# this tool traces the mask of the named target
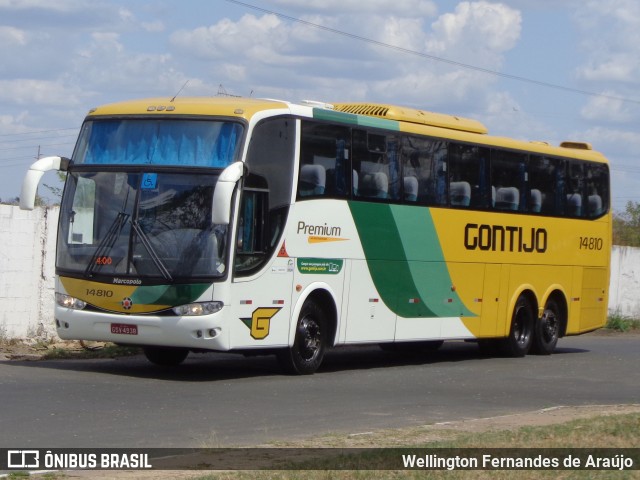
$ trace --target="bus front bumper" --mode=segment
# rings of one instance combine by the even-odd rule
[[[55,305],[55,320],[58,337],[65,340],[86,340],[111,342],[119,344],[182,347],[197,349],[226,351],[230,349],[228,332],[223,328],[224,308],[215,314],[195,316],[121,315],[71,309]]]

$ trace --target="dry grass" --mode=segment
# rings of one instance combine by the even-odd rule
[[[528,426],[513,429],[478,432],[447,432],[448,439],[415,443],[408,437],[402,447],[415,449],[424,448],[479,448],[483,449],[502,448],[612,448],[617,449],[640,448],[640,411],[634,413],[607,415],[584,419],[579,419],[556,425]],[[197,477],[198,480],[295,479],[321,480],[328,479],[356,480],[373,478],[382,480],[430,478],[437,479],[507,479],[516,478],[524,480],[545,478],[562,479],[625,479],[640,478],[639,471],[609,471],[564,470],[544,471],[489,471],[485,470],[469,471],[375,470],[356,469],[363,466],[369,467],[378,465],[382,468],[397,460],[399,452],[390,449],[374,454],[363,454],[337,459],[324,459],[292,463],[287,467],[295,470],[236,472],[219,472]],[[395,439],[399,433],[395,431],[390,434]],[[399,441],[386,442],[398,446]],[[377,442],[368,445],[380,446]]]

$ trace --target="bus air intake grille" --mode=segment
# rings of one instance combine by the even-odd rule
[[[402,122],[412,123],[440,128],[443,128],[480,134],[488,134],[487,128],[478,121],[451,115],[441,114],[405,107],[385,104],[363,103],[332,103],[335,111],[351,114],[367,116]]]
[[[344,104],[336,106],[335,110],[345,113],[349,113],[353,114],[371,116],[382,117],[386,117],[389,110],[389,108],[384,106],[377,105],[363,104]]]

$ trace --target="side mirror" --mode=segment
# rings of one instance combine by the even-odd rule
[[[213,196],[212,217],[213,224],[228,225],[230,222],[231,206],[231,202],[236,184],[241,179],[244,174],[244,164],[241,162],[235,162],[223,170],[216,184]]]
[[[25,210],[33,210],[35,205],[35,199],[39,183],[45,172],[54,170],[58,171],[61,170],[66,171],[68,167],[70,160],[66,158],[57,156],[51,156],[39,159],[31,165],[24,179],[20,196],[20,209]]]

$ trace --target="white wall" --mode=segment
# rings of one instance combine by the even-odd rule
[[[640,318],[640,248],[628,247],[614,246],[612,250],[611,269],[609,307],[609,312],[616,312],[623,315],[636,318]]]
[[[55,336],[53,312],[54,296],[54,273],[56,230],[59,208],[37,208],[32,211],[22,211],[16,206],[0,205],[0,338],[46,339]],[[640,248],[622,247],[614,247],[612,253],[609,310],[640,319]]]
[[[55,241],[59,208],[37,208],[32,211],[22,211],[16,206],[0,205],[0,337],[11,338],[48,338],[55,334],[53,314]]]

